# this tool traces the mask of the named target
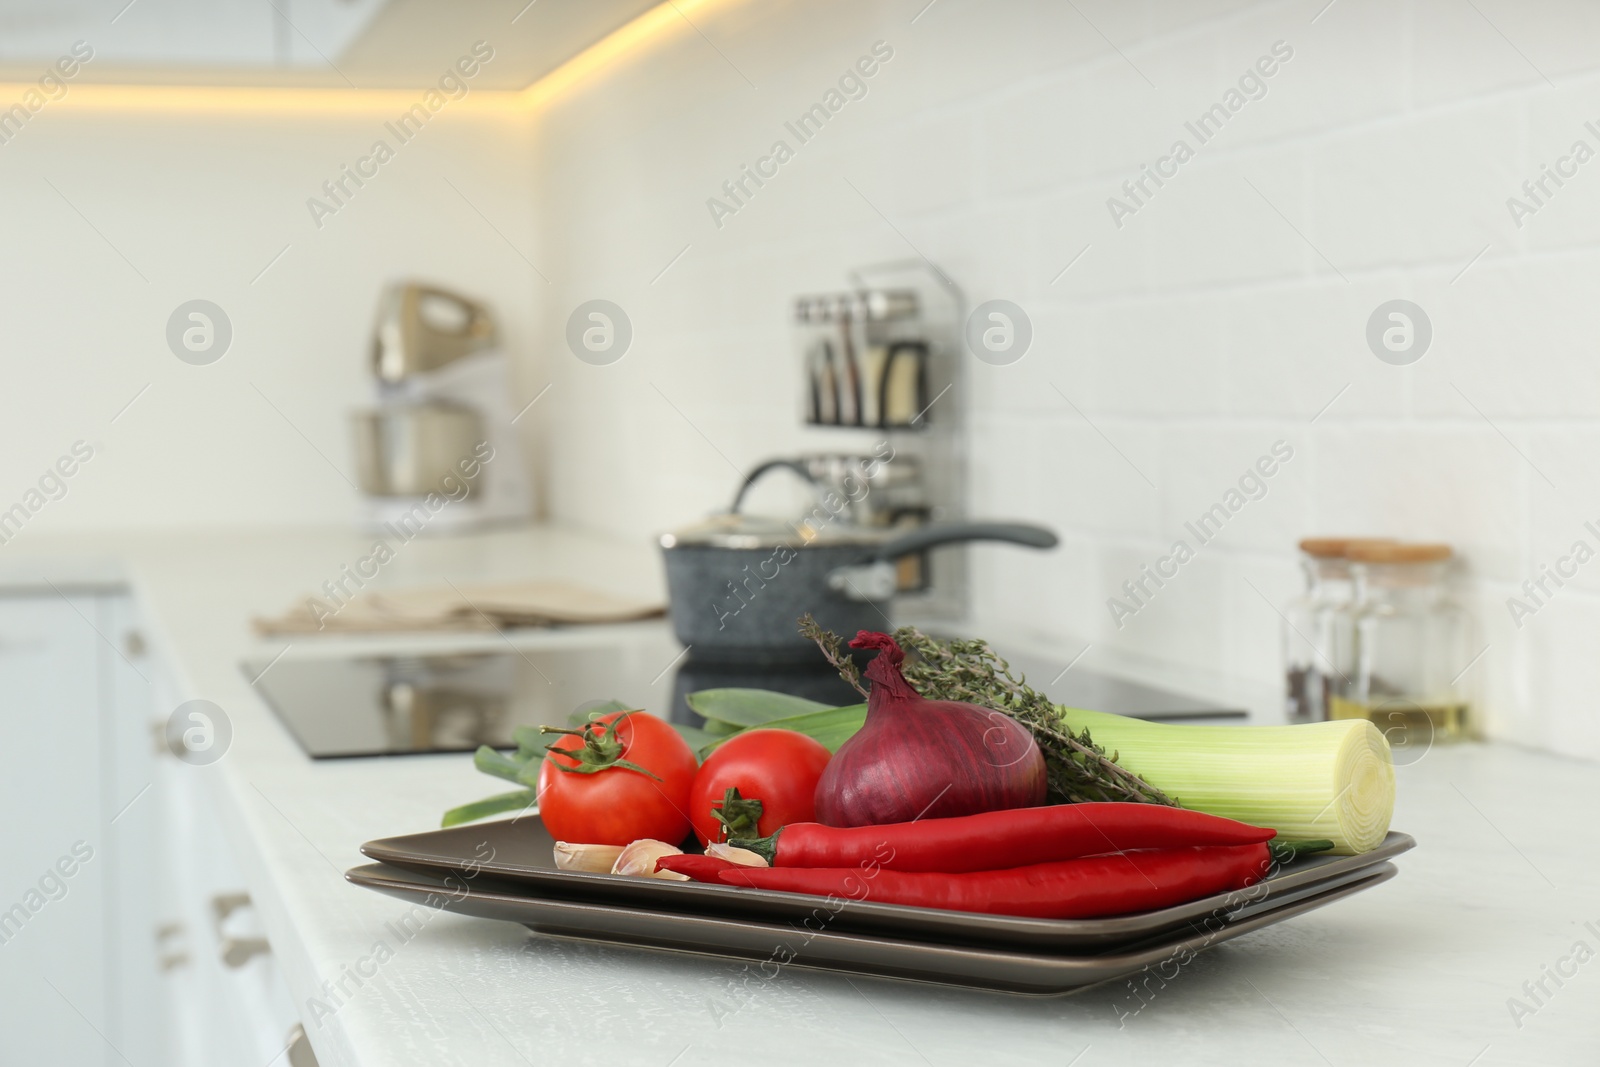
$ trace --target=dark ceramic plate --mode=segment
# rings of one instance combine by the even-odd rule
[[[620,904],[539,898],[500,883],[498,888],[475,878],[462,893],[460,882],[375,864],[354,868],[345,875],[350,882],[412,902],[473,916],[520,923],[541,934],[758,962],[764,969],[796,966],[1039,995],[1059,994],[1140,971],[1147,966],[1180,966],[1204,949],[1314,909],[1388,880],[1398,872],[1392,863],[1380,862],[1361,868],[1356,877],[1299,896],[1291,902],[1260,903],[1226,923],[1188,922],[1161,935],[1096,954],[1058,954],[913,941],[842,930],[829,923],[819,930],[734,918],[657,911]]]
[[[553,866],[553,841],[536,817],[525,817],[370,841],[360,848],[368,858],[391,866],[438,876],[452,874],[525,896],[782,924],[803,923],[817,914],[822,899],[794,893],[559,870]],[[1088,920],[1029,919],[850,900],[828,921],[831,929],[950,944],[1094,951],[1131,944],[1212,916],[1222,923],[1239,917],[1249,908],[1280,905],[1361,878],[1367,870],[1415,846],[1411,836],[1391,831],[1378,849],[1360,856],[1308,858],[1283,869],[1256,888],[1208,897],[1180,906],[1120,917]]]

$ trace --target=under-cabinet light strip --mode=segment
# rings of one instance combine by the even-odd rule
[[[216,112],[311,112],[337,114],[405,111],[432,89],[348,89],[329,87],[212,86],[68,83],[66,93],[57,98],[45,97],[44,109]],[[449,103],[451,112],[500,113],[527,113],[540,109],[586,79],[637,54],[654,41],[675,30],[693,31],[689,16],[696,11],[728,4],[739,0],[663,0],[521,90],[475,90]],[[38,95],[40,86],[32,83],[0,83],[0,117],[31,91]]]

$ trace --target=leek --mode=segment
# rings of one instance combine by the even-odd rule
[[[1280,726],[1230,726],[1158,723],[1080,709],[1060,708],[1065,722],[1075,731],[1085,731],[1123,766],[1179,801],[1185,807],[1277,830],[1283,840],[1333,840],[1335,854],[1359,854],[1378,847],[1388,830],[1395,802],[1395,775],[1388,741],[1372,722],[1354,719]]]

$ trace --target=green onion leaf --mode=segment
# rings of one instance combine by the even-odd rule
[[[528,789],[499,794],[447,811],[440,822],[443,829],[510,811],[533,809],[539,795],[536,790]]]
[[[758,727],[764,729],[786,729],[801,733],[816,740],[833,752],[858,731],[865,720],[866,704],[859,704],[840,708],[825,708],[790,717],[770,720]],[[729,737],[718,737],[699,751],[702,759]]]
[[[724,738],[702,729],[684,724],[676,723],[669,723],[678,732],[693,750],[698,752],[703,749],[708,749]]]
[[[687,703],[691,709],[706,719],[746,728],[764,726],[775,720],[789,718],[812,712],[830,709],[830,705],[790,695],[765,690],[742,688],[720,688],[700,691],[687,695]]]
[[[481,772],[515,782],[520,782],[526,762],[502,753],[486,745],[478,747],[474,755],[474,766]]]

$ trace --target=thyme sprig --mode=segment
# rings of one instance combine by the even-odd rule
[[[909,657],[902,670],[907,680],[924,698],[967,702],[1005,712],[1031,732],[1045,758],[1050,803],[1121,801],[1176,806],[1176,801],[1117,762],[1119,754],[1095,744],[1088,730],[1074,731],[1048,697],[1027,685],[1025,677],[1014,676],[1008,663],[981,639],[939,641],[912,627],[900,627],[893,635]],[[866,695],[859,671],[839,636],[822,629],[808,614],[801,619],[801,634],[817,643],[826,658],[853,687]]]
[[[851,657],[842,638],[838,635],[822,628],[809,612],[800,617],[799,628],[801,635],[817,644],[824,657],[840,673],[841,677],[865,698],[869,695],[869,689],[863,684],[860,670]]]

